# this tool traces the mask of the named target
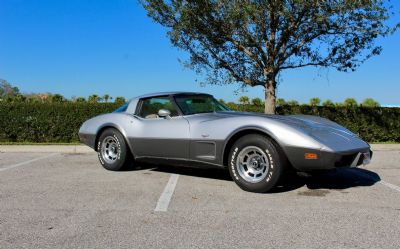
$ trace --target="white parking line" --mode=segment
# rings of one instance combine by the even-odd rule
[[[390,183],[386,182],[382,180],[378,183],[380,183],[385,186],[397,191],[400,192],[400,187]]]
[[[157,205],[154,211],[159,212],[166,212],[168,208],[169,204],[175,189],[179,176],[178,174],[171,174],[171,175],[167,184],[164,189],[164,190],[159,199],[157,203]]]
[[[400,192],[400,187],[393,184],[392,184],[380,179],[380,180],[375,178],[375,177],[369,175],[362,172],[357,172],[357,174],[363,177],[371,180],[376,181],[378,180],[378,184],[379,183],[383,185],[396,191]]]
[[[0,168],[0,172],[3,171],[11,169],[22,166],[29,164],[33,162],[45,159],[52,157],[56,155],[58,155],[58,153],[55,153],[51,154],[44,156],[36,158],[30,160],[15,164],[9,166],[4,168]]]

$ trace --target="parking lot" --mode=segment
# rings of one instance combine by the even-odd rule
[[[0,248],[220,248],[400,248],[400,151],[399,146],[377,146],[371,164],[361,168],[345,169],[313,176],[306,175],[294,176],[287,179],[271,193],[263,194],[244,192],[231,180],[227,172],[220,170],[208,170],[163,166],[139,165],[135,169],[119,172],[107,171],[99,165],[96,153],[18,152],[0,152]]]

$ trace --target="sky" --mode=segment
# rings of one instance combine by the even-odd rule
[[[0,0],[0,78],[5,80],[18,87],[23,93],[59,93],[69,98],[76,96],[87,96],[92,94],[118,96],[122,96],[128,99],[141,94],[164,91],[197,91],[211,93],[218,99],[222,98],[228,101],[237,101],[241,95],[264,98],[263,87],[247,88],[245,92],[238,91],[239,85],[214,86],[210,85],[202,86],[198,81],[203,77],[186,68],[178,61],[188,57],[187,53],[172,46],[166,34],[166,29],[151,20],[137,0]],[[353,97],[359,101],[371,96],[383,105],[400,105],[400,31],[391,36],[377,41],[383,48],[382,54],[367,61],[356,72],[350,73],[338,72],[334,69],[326,69],[306,68],[286,71],[281,74],[277,92],[278,98],[293,99],[305,104],[311,97],[318,97],[323,100],[328,99],[339,102],[348,97]],[[400,3],[394,0],[396,9],[400,9]]]

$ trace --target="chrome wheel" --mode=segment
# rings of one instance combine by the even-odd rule
[[[111,164],[115,162],[117,160],[119,152],[120,152],[119,149],[118,142],[115,137],[111,136],[107,136],[103,141],[101,147],[101,153],[102,157],[107,163]]]
[[[248,182],[255,183],[259,182],[264,179],[267,174],[269,170],[269,166],[270,166],[268,157],[266,153],[260,148],[255,146],[249,146],[242,149],[239,154],[237,158],[236,163],[237,170],[239,174],[242,178]]]

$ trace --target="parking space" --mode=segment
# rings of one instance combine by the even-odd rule
[[[100,166],[95,153],[73,154],[23,153],[12,152],[0,153],[0,198],[0,248],[165,248],[378,248],[400,248],[400,191],[395,189],[400,185],[400,150],[377,150],[371,165],[355,169],[344,169],[313,176],[305,175],[288,177],[272,193],[260,194],[245,192],[238,188],[225,171],[214,169],[208,170],[165,166],[139,165],[135,169],[119,172],[106,171]]]
[[[28,162],[29,164],[32,160],[36,161],[39,158],[48,156],[50,154],[46,153],[23,153],[23,155],[22,155],[18,153],[0,153],[0,170],[5,170],[6,168],[13,167],[22,163]]]

